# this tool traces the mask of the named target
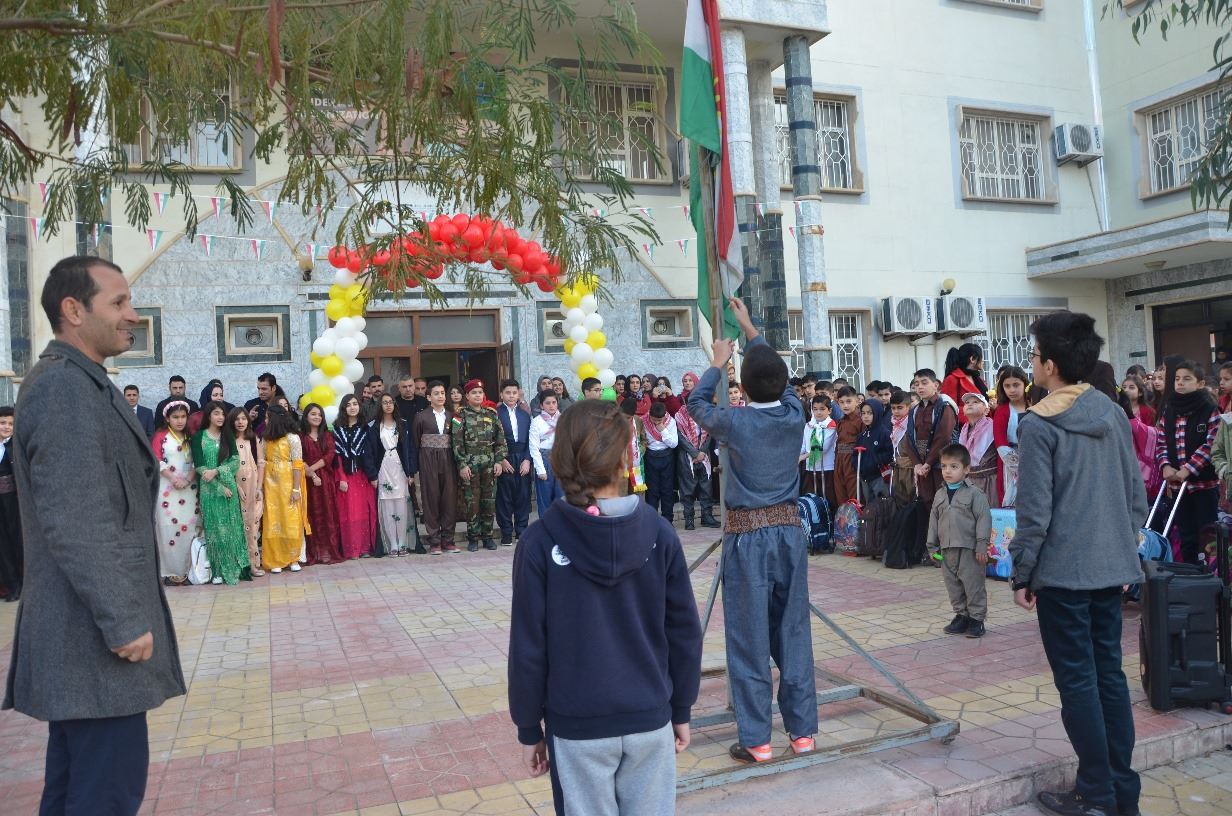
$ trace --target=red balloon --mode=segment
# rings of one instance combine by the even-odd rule
[[[459,233],[464,232],[469,226],[471,222],[471,219],[469,215],[462,213],[457,213],[451,219],[453,224]]]
[[[529,285],[533,280],[533,276],[524,271],[513,275],[514,282],[520,285]]]
[[[433,241],[437,241],[441,239],[440,232],[441,225],[435,221],[429,223],[428,228],[428,237]]]
[[[545,293],[549,293],[554,291],[556,287],[555,281],[541,278],[536,281],[536,284],[540,290]]]
[[[347,256],[347,251],[345,247],[339,246],[332,246],[328,252],[327,258],[330,265],[334,268],[342,268],[346,266]]]
[[[364,264],[363,260],[359,252],[355,251],[347,251],[346,268],[353,273],[357,274],[362,271]]]
[[[423,273],[423,276],[428,279],[435,280],[443,276],[444,272],[444,266],[438,262],[427,266]]]
[[[398,246],[395,244],[389,249],[380,250],[374,253],[371,260],[372,265],[379,267],[384,267],[390,262],[392,255],[392,250]]]
[[[540,272],[543,268],[543,261],[544,257],[541,252],[533,251],[529,251],[524,257],[524,269],[532,274]]]
[[[505,264],[508,269],[515,274],[521,272],[524,262],[524,258],[520,254],[509,252]]]
[[[514,232],[509,232],[506,238],[506,245],[507,251],[511,254],[517,254],[521,255],[525,253],[526,242]]]
[[[457,239],[459,232],[456,226],[451,222],[446,222],[439,227],[439,239],[447,244],[452,244]]]
[[[462,240],[468,247],[473,249],[484,243],[483,231],[477,226],[471,223],[464,231],[461,235]]]
[[[407,288],[417,288],[420,284],[420,279],[413,274],[408,276],[406,283]]]
[[[498,271],[503,271],[506,269],[504,256],[498,257],[494,255],[490,258],[490,262],[494,269]]]
[[[490,258],[490,252],[484,247],[481,246],[476,248],[471,249],[468,256],[469,262],[480,264],[487,262]]]
[[[544,265],[546,273],[551,279],[559,278],[561,271],[559,262],[554,258],[550,258]]]

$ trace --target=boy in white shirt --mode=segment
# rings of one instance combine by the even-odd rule
[[[808,493],[823,496],[832,508],[835,502],[833,480],[837,427],[831,416],[832,403],[829,397],[819,393],[811,399],[812,418],[805,426],[800,454],[801,470],[801,495]]]
[[[537,512],[541,516],[556,499],[564,495],[563,490],[551,467],[550,454],[554,443],[556,427],[560,417],[559,407],[559,396],[550,388],[540,392],[536,401],[541,409],[540,413],[531,420],[529,432],[529,449],[536,477],[535,486]]]
[[[660,401],[652,404],[645,427],[647,446],[645,461],[645,470],[647,490],[645,496],[649,505],[656,510],[671,524],[676,498],[676,452],[679,436],[675,420],[667,414],[666,405]]]

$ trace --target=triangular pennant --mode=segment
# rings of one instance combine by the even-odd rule
[[[793,201],[796,214],[800,216],[801,210],[801,203],[799,200]]]
[[[761,203],[755,203],[754,208],[755,206],[755,214],[760,218],[763,214],[763,209]]]
[[[262,207],[271,223],[274,221],[277,206],[277,202],[262,200]]]
[[[653,245],[645,242],[642,246],[649,258],[653,259]]]
[[[265,241],[261,239],[251,239],[251,246],[256,260],[261,260],[264,249]]]
[[[792,238],[795,238],[795,227],[793,226],[788,226],[788,231]]]
[[[38,186],[42,203],[46,204],[51,193],[52,184],[48,182],[39,182]]]
[[[307,243],[307,256],[309,260],[316,261],[317,244],[313,243]]]
[[[45,218],[39,217],[32,217],[29,219],[32,230],[35,243],[40,239]]]
[[[220,197],[210,197],[210,201],[214,216],[216,217],[220,217],[222,208],[223,199]]]
[[[157,210],[160,215],[164,212],[169,196],[169,194],[158,192],[154,192],[153,195],[154,202]]]
[[[688,239],[678,239],[677,244],[683,254],[687,253]]]
[[[214,235],[201,234],[199,237],[205,254],[207,258],[211,257],[214,244]]]
[[[156,252],[163,236],[163,231],[156,229],[147,229],[147,235],[151,252]]]
[[[690,216],[690,209],[689,205],[685,204],[686,205],[682,205],[684,215],[687,221]]]
[[[421,220],[426,223],[428,220],[428,215],[427,211],[421,211],[418,213]]]

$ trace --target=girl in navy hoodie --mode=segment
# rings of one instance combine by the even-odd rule
[[[877,399],[865,400],[859,409],[863,426],[855,444],[865,449],[860,460],[862,487],[861,499],[866,504],[874,497],[888,494],[888,485],[882,474],[893,465],[894,455],[890,425],[887,419],[889,415],[884,405]]]
[[[613,401],[583,401],[561,415],[551,455],[552,468],[565,491],[524,534],[515,554],[508,675],[510,712],[532,777],[550,770],[556,814],[616,813],[655,816],[675,813],[675,754],[688,747],[690,712],[699,692],[702,633],[682,547],[672,527],[636,494],[625,496],[631,428]]]

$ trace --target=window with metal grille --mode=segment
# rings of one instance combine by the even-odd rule
[[[595,122],[584,122],[577,125],[588,137],[593,133],[604,167],[616,171],[632,181],[651,182],[670,182],[664,159],[667,141],[662,115],[663,101],[659,86],[651,82],[588,82],[587,88],[599,119]],[[589,175],[583,169],[578,175]]]
[[[855,164],[851,147],[854,140],[850,115],[855,99],[815,96],[813,109],[816,126],[818,153],[818,164],[821,169],[823,190],[857,190],[860,186],[859,174]],[[777,146],[781,187],[792,187],[791,166],[792,161],[787,97],[784,93],[776,93],[774,98]]]
[[[1215,131],[1224,115],[1226,99],[1224,91],[1208,89],[1169,102],[1162,106],[1144,112],[1149,166],[1149,193],[1153,194],[1181,188],[1189,184],[1206,154]]]
[[[1035,119],[963,111],[960,125],[960,157],[965,198],[1017,201],[1048,201],[1048,192],[1042,162],[1041,120]]]
[[[834,356],[834,378],[846,378],[853,387],[862,390],[866,381],[863,321],[863,315],[858,312],[829,312],[831,339]],[[790,310],[788,316],[789,342],[795,351],[804,344],[803,313],[798,310]],[[797,366],[793,365],[793,357],[788,357],[788,363],[794,377],[803,375],[803,361]]]
[[[1030,372],[1031,363],[1029,357],[1032,346],[1029,328],[1034,321],[1044,316],[1045,312],[1004,312],[990,311],[988,317],[989,325],[987,334],[976,336],[970,339],[984,350],[984,370],[990,385],[998,369],[1005,365],[1017,366]]]
[[[230,124],[231,95],[228,90],[216,92],[209,100],[213,113],[197,125],[192,136],[186,142],[174,143],[161,134],[161,126],[147,109],[146,124],[139,135],[137,143],[124,146],[130,164],[139,164],[149,161],[182,163],[192,170],[213,171],[241,170],[241,150]]]

